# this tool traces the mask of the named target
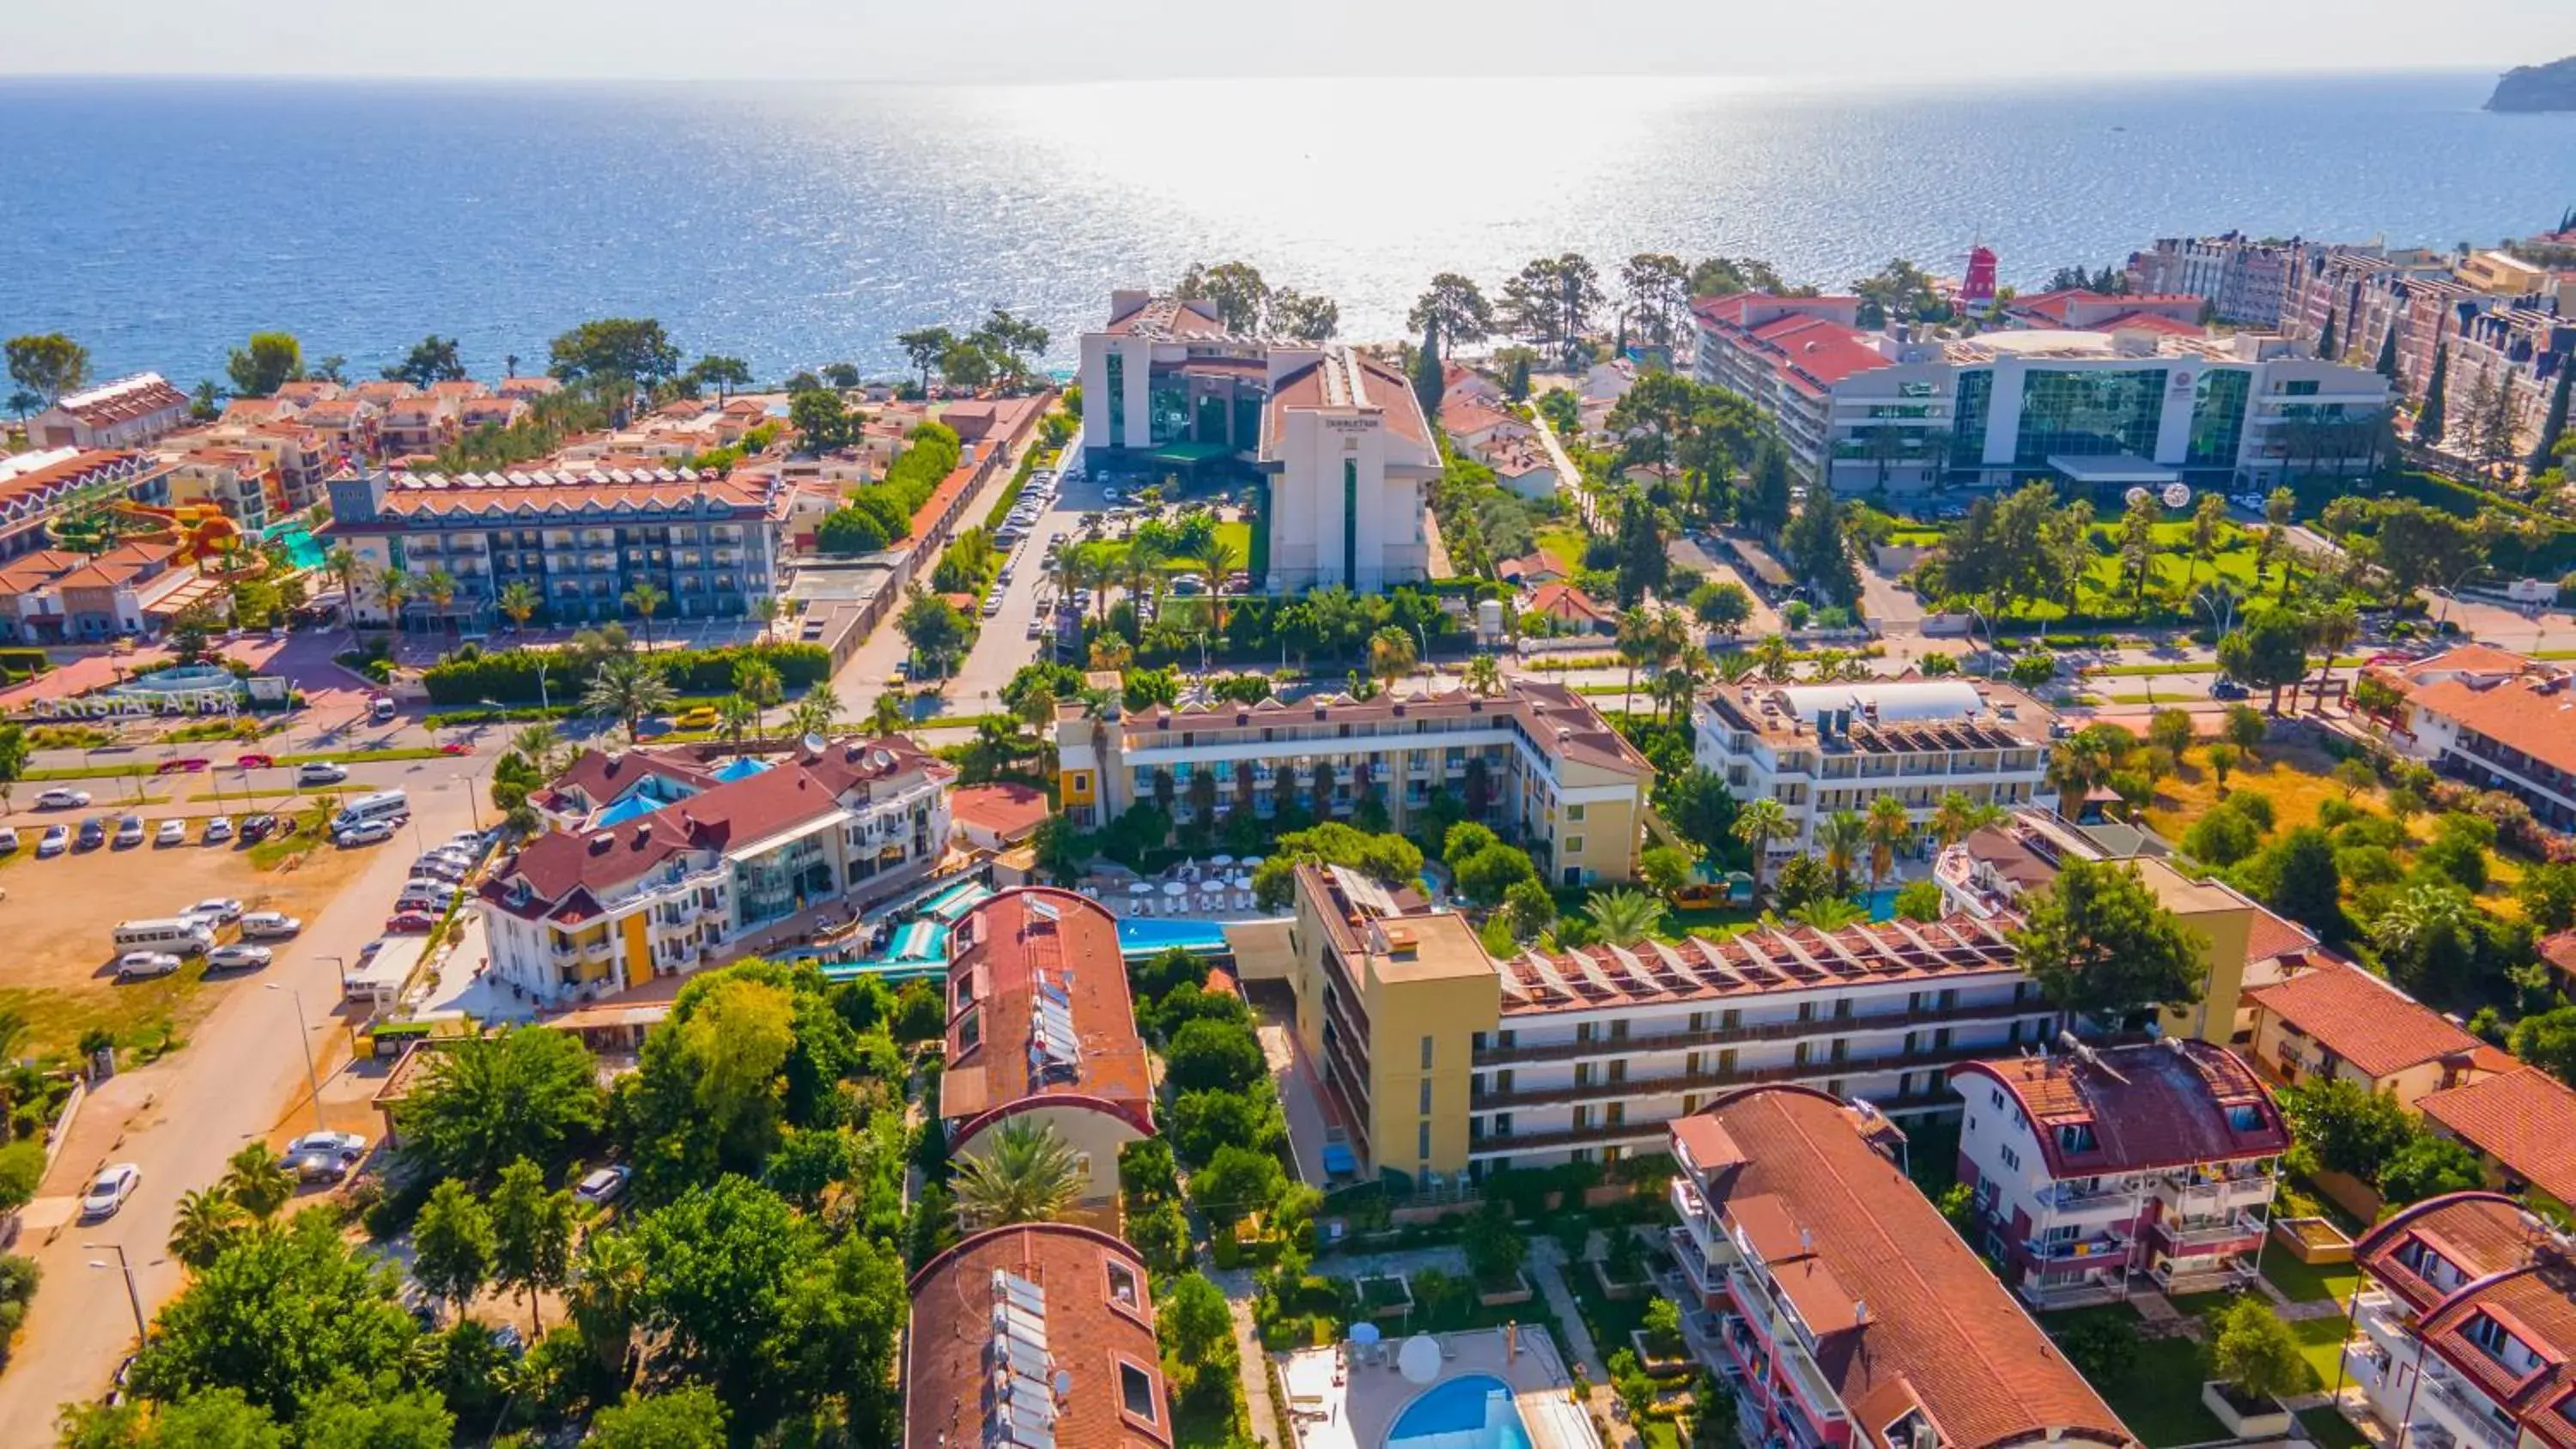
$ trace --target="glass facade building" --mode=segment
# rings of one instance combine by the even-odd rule
[[[1981,464],[1991,409],[1994,375],[1991,369],[1980,368],[1962,371],[1958,376],[1951,445],[1951,465],[1954,469],[1973,470]]]
[[[2099,455],[2127,453],[2141,457],[2154,457],[2169,370],[2159,367],[2115,370],[2063,370],[2034,368],[2025,374],[2014,461],[2018,467],[2043,468],[2052,455]]]
[[[2252,379],[2250,373],[2237,370],[2213,369],[2204,371],[2195,384],[2189,446],[2185,467],[2233,467],[2238,455]]]

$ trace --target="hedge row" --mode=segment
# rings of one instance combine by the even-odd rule
[[[433,704],[471,705],[487,699],[511,704],[540,699],[539,665],[548,666],[543,696],[559,702],[577,695],[588,671],[559,652],[513,650],[489,653],[462,651],[424,672],[423,683]],[[829,652],[823,646],[805,643],[774,644],[657,651],[652,655],[675,691],[684,694],[720,694],[732,690],[735,664],[747,658],[765,659],[791,690],[827,679],[831,668]]]

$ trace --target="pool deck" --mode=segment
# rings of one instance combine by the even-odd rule
[[[1280,1361],[1298,1449],[1383,1449],[1388,1432],[1406,1407],[1430,1387],[1411,1384],[1393,1366],[1402,1338],[1394,1336],[1367,1350],[1365,1361],[1354,1361],[1348,1345],[1297,1351]],[[1534,1449],[1602,1449],[1588,1417],[1571,1397],[1571,1382],[1547,1329],[1524,1325],[1519,1331],[1517,1355],[1505,1354],[1505,1330],[1499,1328],[1439,1335],[1444,1354],[1442,1380],[1486,1373],[1512,1385],[1517,1408]]]

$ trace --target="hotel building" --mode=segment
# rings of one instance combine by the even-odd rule
[[[1955,485],[2000,486],[2039,477],[2110,489],[2179,481],[2202,487],[2260,484],[2298,473],[2359,469],[2369,461],[2375,422],[2390,404],[2389,385],[2374,372],[2315,359],[2310,348],[2266,334],[2207,335],[2139,299],[2054,293],[2022,302],[2021,328],[1947,339],[1864,332],[1855,325],[1857,299],[1740,296],[1696,302],[1698,378],[1737,390],[1773,419],[1802,470],[1843,492]]]
[[[1953,791],[1987,806],[2054,808],[2058,799],[2047,783],[2055,714],[2019,689],[1997,683],[1947,679],[1793,685],[1717,684],[1693,704],[1695,762],[1723,778],[1737,799],[1774,799],[1786,809],[1798,832],[1768,847],[1776,857],[1810,852],[1816,823],[1843,809],[1865,814],[1879,796],[1893,795],[1919,824]]]
[[[191,413],[190,397],[156,373],[142,373],[61,396],[49,407],[26,420],[30,443],[36,448],[127,449],[144,446],[184,426]]]
[[[1231,333],[1210,302],[1115,291],[1108,325],[1080,337],[1080,375],[1086,398],[1085,459],[1095,471],[1236,465],[1258,474],[1248,572],[1270,592],[1288,593],[1337,584],[1365,593],[1428,577],[1427,490],[1442,466],[1437,442],[1407,379],[1392,366],[1345,347],[1272,341]]]
[[[1746,1449],[1992,1449],[2047,1444],[2132,1446],[2136,1439],[1922,1195],[1899,1165],[1904,1136],[1876,1112],[1803,1087],[1761,1087],[1729,1093],[1705,1110],[1671,1123],[1668,1140],[1681,1171],[1669,1188],[1680,1223],[1670,1231],[1686,1345],[1729,1386]]]
[[[131,450],[91,450],[66,446],[34,450],[0,459],[0,562],[9,560],[52,545],[52,521],[68,511],[114,502],[130,502],[158,507],[169,502],[169,469],[145,453]]]
[[[1548,881],[1571,886],[1633,878],[1652,767],[1581,696],[1562,686],[1514,680],[1492,699],[1461,690],[1437,695],[1381,695],[1365,702],[1320,694],[1292,705],[1272,698],[1255,705],[1198,702],[1129,713],[1113,707],[1096,718],[1071,703],[1060,708],[1056,728],[1062,801],[1068,818],[1083,829],[1096,829],[1139,803],[1168,799],[1175,823],[1190,823],[1203,808],[1219,820],[1248,809],[1257,820],[1275,819],[1281,801],[1292,801],[1315,820],[1349,820],[1364,797],[1378,796],[1398,831],[1436,795],[1454,791],[1469,818],[1485,822],[1529,850]]]
[[[512,583],[527,583],[543,597],[543,618],[559,626],[619,619],[631,611],[625,597],[638,583],[653,583],[667,600],[665,618],[746,618],[754,600],[776,593],[783,494],[769,484],[670,469],[607,471],[447,475],[371,472],[333,478],[328,485],[333,514],[324,543],[349,545],[372,575],[446,573],[457,592],[443,606],[417,592],[402,603],[403,623],[488,629],[498,617],[497,599]],[[388,620],[381,592],[361,589],[353,610],[359,621],[382,624]]]
[[[955,772],[901,737],[834,742],[818,753],[800,748],[776,758],[727,757],[689,748],[616,754],[588,751],[532,801],[552,826],[502,861],[478,890],[496,976],[544,1005],[585,1000],[750,955],[817,911],[847,906],[846,914],[923,879],[946,854],[950,828],[945,796]]]
[[[1175,1443],[1170,1394],[1161,1371],[1153,1296],[1146,1267],[1129,1245],[1105,1232],[1065,1223],[1025,1223],[983,1231],[939,1253],[911,1277],[900,1369],[904,1398],[904,1445],[916,1449],[1168,1449]]]
[[[2279,329],[2302,261],[2311,248],[2295,239],[2288,242],[2258,241],[2233,232],[2211,237],[2156,239],[2148,250],[2130,255],[2126,270],[2133,293],[2184,293],[2207,302],[2218,320],[2237,325]]]
[[[2241,1286],[2269,1223],[2277,1159],[2289,1147],[2289,1131],[2266,1089],[2247,1066],[2221,1046],[2171,1037],[2152,1044],[1964,1064],[1950,1071],[1950,1085],[1966,1103],[1959,1149],[1959,1181],[1971,1188],[1988,1255],[2003,1263],[2006,1281],[2034,1306],[2053,1308],[2126,1297],[2138,1286],[2186,1294]]]
[[[1492,959],[1462,918],[1336,866],[1298,867],[1291,976],[1300,1046],[1365,1174],[1390,1169],[1416,1177],[1476,1178],[1493,1169],[1615,1159],[1658,1147],[1667,1124],[1740,1085],[1789,1081],[1868,1101],[1891,1113],[1955,1111],[1942,1072],[1955,1063],[2033,1048],[2051,1039],[2058,1017],[2018,967],[2002,931],[1974,918],[1852,926],[1838,931],[1762,927],[1723,941],[1654,942]]]
[[[2556,831],[2576,830],[2576,736],[2568,728],[2576,697],[2567,668],[2535,661],[2488,644],[2468,643],[2410,663],[2371,666],[2365,673],[2396,690],[2404,700],[2387,736],[2392,746],[2445,774],[2483,788],[2503,790],[2526,804],[2539,824]]]
[[[1076,1203],[1115,1221],[1120,1149],[1153,1133],[1151,1075],[1133,1011],[1114,915],[1089,898],[1053,888],[1024,887],[993,895],[961,918],[953,932],[947,982],[950,1010],[939,1105],[952,1157],[974,1157],[989,1149],[989,1130],[1021,1117],[1049,1128],[1076,1153],[1085,1178]]]
[[[2401,1444],[2481,1449],[2576,1445],[2576,1266],[2565,1232],[2498,1193],[2465,1192],[2419,1202],[2384,1220],[2355,1242],[2354,1259],[2364,1280],[2351,1309],[2356,1332],[2343,1347],[2348,1378],[2360,1387],[2369,1412]]]

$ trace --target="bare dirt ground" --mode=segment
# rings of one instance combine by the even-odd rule
[[[370,851],[320,847],[261,870],[247,849],[194,844],[200,825],[192,819],[189,845],[99,850],[34,860],[35,833],[21,830],[27,844],[0,872],[0,1002],[24,1012],[34,1030],[30,1051],[70,1050],[84,1032],[100,1026],[116,1034],[122,1044],[149,1052],[167,1046],[164,1029],[194,1021],[226,992],[256,988],[257,971],[227,972],[205,980],[202,962],[192,961],[174,977],[122,985],[114,982],[111,932],[118,921],[171,916],[199,900],[221,896],[241,899],[249,910],[279,910],[309,921],[370,861]],[[147,825],[161,818],[146,810]]]

